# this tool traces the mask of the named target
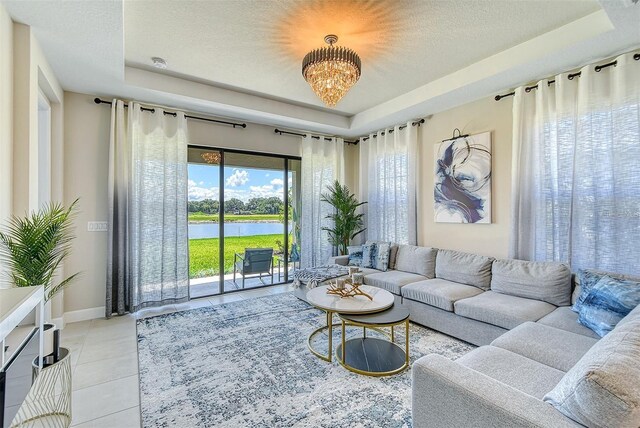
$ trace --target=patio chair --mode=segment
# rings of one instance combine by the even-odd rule
[[[236,273],[239,273],[242,277],[242,288],[244,288],[245,281],[245,277],[251,275],[258,275],[259,280],[264,284],[262,278],[263,274],[271,275],[271,284],[273,284],[273,271],[272,267],[273,259],[273,248],[246,248],[244,254],[235,253],[234,262],[233,282],[237,287],[236,278]]]

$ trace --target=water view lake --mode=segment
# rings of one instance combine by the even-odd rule
[[[284,224],[276,222],[230,222],[224,224],[224,232],[226,237],[235,236],[269,235],[274,234],[284,234]],[[214,238],[219,238],[219,223],[190,223],[188,226],[189,239]]]

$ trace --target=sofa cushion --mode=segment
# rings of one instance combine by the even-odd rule
[[[565,306],[563,307],[559,307],[549,314],[537,321],[538,323],[589,337],[594,338],[600,338],[597,334],[590,329],[582,325],[578,321],[578,314],[572,311],[571,307]]]
[[[614,278],[604,275],[596,284],[592,286],[582,304],[579,311],[579,322],[583,325],[592,329],[601,337],[608,333],[625,317],[640,304],[640,283],[633,281]]]
[[[491,286],[492,291],[515,296],[544,301],[557,306],[571,305],[571,271],[567,265],[553,262],[534,262],[519,260],[495,260],[492,265]]]
[[[526,322],[507,332],[493,341],[491,345],[508,350],[554,368],[565,372],[572,368],[589,349],[596,343],[597,339],[588,337],[534,322]]]
[[[527,321],[536,321],[554,310],[555,306],[545,302],[497,293],[492,291],[488,291],[473,297],[456,301],[454,305],[454,312],[459,315],[498,326],[507,329],[511,329]]]
[[[482,346],[461,357],[456,361],[462,365],[477,371],[525,393],[540,399],[548,392],[552,390],[562,378],[565,373],[561,371],[504,349],[491,346]]]
[[[550,403],[566,416],[586,426],[603,427],[638,427],[640,420],[640,365],[637,358],[640,353],[640,321],[634,320],[617,327],[594,345],[571,370],[569,370],[557,386],[544,397],[545,401]]]
[[[396,270],[422,275],[430,279],[435,277],[435,263],[437,250],[433,248],[408,245],[400,245],[397,252],[395,267]]]
[[[474,296],[484,292],[478,288],[471,286],[457,283],[442,279],[436,278],[423,281],[415,282],[402,287],[402,297],[423,303],[452,312],[454,309],[454,303],[458,300]]]
[[[491,266],[494,259],[489,257],[449,250],[439,250],[436,257],[435,277],[470,285],[486,290],[490,289],[491,275]]]
[[[634,320],[640,320],[640,305],[639,305],[634,309],[618,323],[618,327],[628,322],[630,322]]]
[[[421,275],[395,270],[397,271],[391,271],[375,273],[364,276],[364,284],[381,288],[382,288],[396,295],[401,295],[401,288],[407,284],[414,282],[425,280],[427,278]]]
[[[378,270],[373,268],[366,268],[360,267],[359,269],[359,273],[361,273],[366,276],[372,274],[376,273],[380,273],[382,272]]]

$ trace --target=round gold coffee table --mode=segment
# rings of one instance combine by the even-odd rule
[[[307,302],[317,308],[326,312],[326,325],[314,330],[309,336],[307,341],[309,350],[319,358],[331,363],[333,350],[332,335],[333,328],[341,325],[333,325],[333,314],[339,314],[358,315],[369,314],[383,311],[393,306],[394,302],[394,296],[389,292],[380,288],[363,285],[360,288],[363,292],[369,294],[374,300],[370,300],[364,296],[359,296],[344,298],[334,295],[327,294],[327,290],[328,286],[324,285],[312,289],[307,292],[306,297]],[[314,336],[326,330],[327,330],[328,338],[328,354],[324,355],[314,349],[311,343]]]

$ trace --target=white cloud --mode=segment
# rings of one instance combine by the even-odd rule
[[[244,170],[234,169],[233,174],[227,178],[226,183],[227,186],[234,187],[241,186],[245,184],[249,181],[248,171]]]
[[[282,179],[278,178],[276,178],[270,181],[271,185],[276,186],[283,186],[284,183]]]
[[[214,187],[208,188],[199,186],[192,180],[188,180],[188,199],[192,201],[207,199],[213,199],[215,200],[219,198],[219,191],[218,187]]]
[[[266,173],[265,176],[265,177],[269,177],[270,175],[270,173]]]
[[[200,181],[198,184],[201,186],[204,185],[204,181]]]
[[[235,197],[247,203],[251,198],[261,197],[265,198],[270,197],[277,197],[283,200],[284,198],[282,185],[276,186],[271,184],[267,184],[262,186],[250,186],[249,190],[243,189],[236,189],[228,187],[224,189],[224,195],[225,201]],[[201,186],[193,180],[188,180],[188,200],[193,201],[208,199],[218,200],[220,191],[218,187],[207,187]]]
[[[273,185],[265,185],[261,186],[250,186],[250,197],[263,197],[265,198],[270,197],[277,197],[283,200],[283,188],[281,187],[276,190]]]

